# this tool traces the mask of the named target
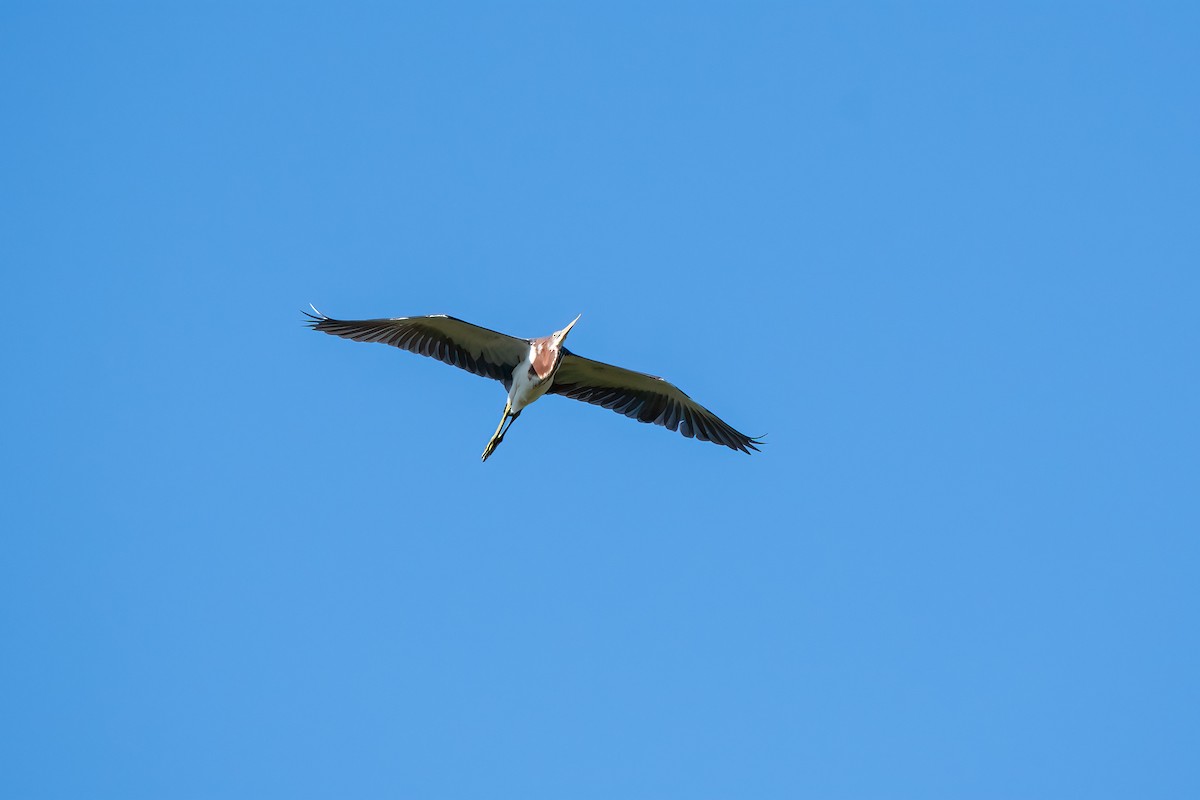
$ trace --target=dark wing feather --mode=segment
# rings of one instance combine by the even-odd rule
[[[495,379],[509,386],[513,369],[528,355],[530,342],[443,315],[418,317],[345,321],[333,319],[319,313],[315,315],[304,312],[310,319],[308,325],[315,330],[356,341],[383,343],[436,359],[484,377]]]
[[[762,442],[737,431],[691,399],[676,386],[660,378],[580,357],[568,351],[564,356],[549,392],[608,408],[644,423],[654,423],[678,431],[685,437],[709,441],[748,453]]]

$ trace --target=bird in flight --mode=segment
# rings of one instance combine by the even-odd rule
[[[500,424],[484,449],[481,459],[486,462],[525,408],[545,394],[556,394],[608,408],[644,423],[658,424],[688,437],[712,442],[743,452],[757,451],[761,440],[740,433],[664,379],[581,357],[567,350],[564,343],[579,316],[562,329],[544,337],[530,339],[516,338],[445,315],[357,320],[339,320],[324,316],[313,306],[314,315],[304,311],[311,329],[356,341],[382,343],[417,353],[501,382],[509,393]]]

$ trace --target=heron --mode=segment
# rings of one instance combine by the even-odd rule
[[[438,360],[474,374],[502,382],[508,394],[501,420],[481,456],[485,463],[526,408],[545,394],[554,394],[608,408],[643,423],[654,423],[688,437],[716,443],[747,454],[758,449],[763,440],[742,434],[662,378],[577,356],[563,345],[581,315],[548,336],[529,339],[511,336],[445,315],[349,320],[340,320],[326,316],[310,305],[314,313],[303,312],[308,318],[306,324],[314,330],[355,341],[383,343]]]

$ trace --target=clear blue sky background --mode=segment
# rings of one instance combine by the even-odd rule
[[[512,797],[531,798],[1017,798],[1200,797],[1199,589],[1200,15],[1194,4],[819,5],[512,5],[85,4],[7,3],[0,12],[0,248],[5,316],[0,584],[0,795],[10,798]],[[769,440],[752,458],[555,397],[534,405],[486,466],[478,458],[504,404],[500,386],[404,352],[316,335],[300,325],[306,303],[345,318],[447,313],[525,337],[546,334],[582,312],[575,351],[666,376],[739,428]]]

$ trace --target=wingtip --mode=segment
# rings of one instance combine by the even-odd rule
[[[304,324],[309,327],[314,329],[323,322],[331,319],[322,313],[310,303],[309,305],[314,313],[302,310],[302,313],[308,318]]]
[[[750,451],[761,452],[760,447],[761,446],[766,444],[765,439],[766,435],[760,435],[762,436],[748,437],[743,450],[746,454],[750,454]]]

